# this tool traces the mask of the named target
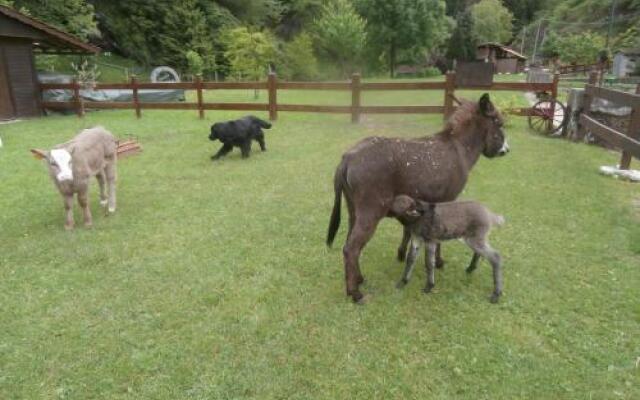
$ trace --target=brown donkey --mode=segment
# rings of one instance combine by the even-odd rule
[[[374,137],[365,138],[344,154],[335,174],[334,181],[335,199],[327,236],[327,246],[332,244],[340,223],[341,199],[344,192],[349,214],[349,225],[347,238],[343,251],[347,294],[356,302],[360,302],[363,296],[358,287],[364,281],[359,264],[359,257],[363,248],[373,235],[380,220],[386,216],[390,216],[389,211],[395,197],[402,194],[431,203],[454,201],[464,187],[470,171],[482,154],[489,158],[505,155],[509,150],[502,127],[502,118],[491,102],[488,94],[483,94],[478,103],[463,101],[448,121],[444,129],[433,136],[413,139]],[[401,248],[406,246],[407,233],[405,228],[405,235]]]

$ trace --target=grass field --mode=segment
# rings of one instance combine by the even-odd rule
[[[268,151],[242,161],[237,150],[221,162],[213,163],[208,158],[219,146],[206,140],[211,122],[236,117],[239,113],[208,112],[204,121],[189,111],[147,112],[137,121],[132,111],[90,112],[86,118],[52,117],[0,126],[0,183],[0,399],[232,399],[245,398],[392,399],[640,399],[640,187],[597,175],[598,166],[617,162],[618,155],[598,148],[535,136],[527,130],[524,118],[512,119],[507,131],[512,152],[499,160],[480,160],[462,197],[479,200],[507,218],[507,225],[492,234],[492,242],[504,258],[505,293],[499,305],[487,302],[492,288],[490,268],[484,260],[472,277],[464,273],[470,252],[458,242],[443,246],[447,267],[436,272],[436,291],[427,296],[420,291],[425,275],[421,267],[404,291],[394,289],[403,267],[393,259],[401,231],[396,221],[384,220],[361,259],[370,301],[366,306],[354,306],[344,295],[341,247],[345,233],[344,220],[334,249],[326,249],[324,240],[333,199],[332,175],[342,152],[362,137],[373,134],[412,137],[436,131],[442,125],[441,116],[369,116],[356,126],[345,116],[283,113],[267,137]],[[28,148],[51,146],[94,124],[102,124],[119,136],[137,134],[145,152],[119,163],[118,211],[114,217],[101,217],[95,183],[91,192],[94,228],[64,232],[62,203],[41,163],[30,157]],[[441,95],[395,93],[385,99],[369,97],[371,103],[441,104]],[[336,94],[299,93],[287,94],[293,100],[337,103]],[[207,95],[221,98],[249,95],[216,92]]]

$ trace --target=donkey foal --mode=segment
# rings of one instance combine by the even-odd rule
[[[74,225],[72,208],[73,202],[73,197],[77,192],[78,202],[83,210],[84,222],[87,227],[92,226],[92,218],[88,201],[88,190],[90,178],[94,175],[99,182],[100,196],[100,204],[106,207],[107,213],[114,213],[116,208],[116,179],[117,141],[111,133],[102,127],[97,127],[83,130],[78,135],[68,142],[56,146],[50,151],[35,149],[30,150],[37,158],[46,160],[50,176],[64,200],[65,214],[65,229],[72,229]],[[107,194],[105,194],[105,182],[107,187]]]
[[[475,270],[480,256],[485,257],[491,264],[493,269],[494,291],[490,299],[492,303],[497,303],[502,293],[502,283],[501,260],[499,253],[490,247],[487,238],[492,226],[501,226],[504,222],[504,217],[494,214],[483,205],[474,201],[464,201],[433,204],[414,199],[405,195],[395,196],[391,210],[392,214],[407,224],[411,234],[411,245],[407,255],[403,276],[397,285],[398,289],[404,287],[408,282],[414,267],[418,252],[422,244],[426,243],[428,247],[426,263],[427,280],[424,292],[429,293],[435,285],[435,278],[434,274],[436,247],[440,241],[455,239],[462,239],[474,252],[471,262],[466,270],[468,274]]]

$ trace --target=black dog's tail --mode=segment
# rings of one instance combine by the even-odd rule
[[[346,182],[346,164],[343,160],[336,170],[334,178],[334,191],[335,195],[334,200],[334,204],[330,220],[326,242],[327,246],[331,247],[339,228],[341,216],[341,205],[343,186]]]
[[[251,116],[251,119],[256,123],[262,128],[268,129],[272,127],[272,124],[268,122],[254,116]]]

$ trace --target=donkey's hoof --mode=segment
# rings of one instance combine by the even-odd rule
[[[91,223],[85,223],[84,226],[86,229],[90,229],[93,228],[93,224]]]
[[[370,296],[366,295],[364,295],[357,300],[357,301],[354,299],[355,304],[361,305],[365,305],[366,304],[369,302]]]
[[[493,304],[494,304],[498,303],[501,296],[501,294],[499,293],[493,293],[490,298],[490,302]]]
[[[437,259],[436,262],[436,268],[439,269],[443,269],[445,265],[445,261],[442,259]]]
[[[476,267],[474,266],[470,266],[465,269],[465,271],[468,275],[469,274],[475,271]]]
[[[432,292],[432,290],[434,287],[434,285],[426,285],[428,286],[424,286],[426,287],[422,289],[424,290],[422,290],[424,294],[428,294]]]
[[[397,253],[397,260],[401,262],[405,261],[406,255],[407,254],[403,251],[399,249]]]
[[[397,281],[396,288],[399,289],[403,289],[406,285],[409,282],[403,279],[398,282]]]
[[[74,229],[74,225],[72,224],[65,224],[64,227],[65,230],[68,231],[72,231]]]

